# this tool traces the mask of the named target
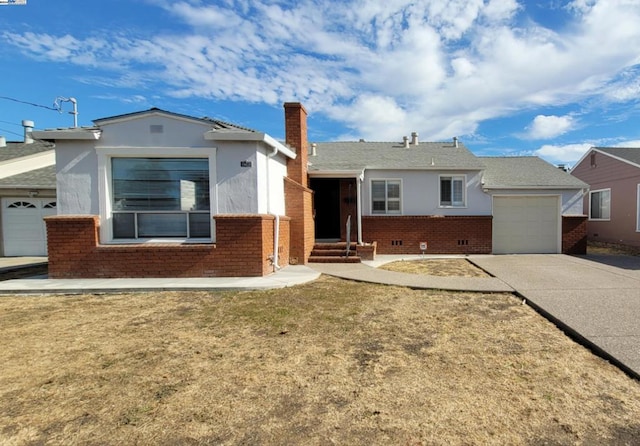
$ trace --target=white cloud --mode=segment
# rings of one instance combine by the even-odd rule
[[[534,154],[555,164],[564,164],[573,165],[594,145],[589,143],[582,143],[580,144],[556,145],[544,145],[534,152]]]
[[[369,139],[397,139],[409,131],[418,131],[423,139],[446,139],[474,132],[483,120],[497,118],[534,107],[578,103],[591,99],[623,101],[636,100],[639,89],[636,77],[620,75],[640,61],[640,3],[631,0],[609,1],[577,0],[569,5],[573,20],[556,31],[519,19],[527,4],[510,0],[357,0],[343,3],[326,0],[305,0],[289,3],[260,0],[224,0],[212,5],[197,1],[153,1],[182,26],[164,28],[155,35],[114,35],[108,30],[92,30],[91,36],[0,31],[3,42],[35,58],[93,68],[91,76],[118,85],[137,85],[143,95],[150,91],[170,96],[215,98],[275,104],[290,100],[302,100],[311,113],[318,112],[349,125],[353,134]],[[574,123],[570,116],[540,116],[531,125],[528,135],[532,138],[551,138],[570,130]]]
[[[538,115],[533,120],[530,126],[528,127],[526,137],[532,139],[550,139],[561,135],[572,129],[574,125],[574,119],[570,116],[552,116]]]

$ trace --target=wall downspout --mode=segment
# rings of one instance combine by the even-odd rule
[[[357,192],[357,201],[356,199],[357,205],[357,241],[358,245],[363,245],[362,236],[362,220],[361,185],[364,179],[364,175],[363,173],[358,177],[356,178]]]
[[[267,155],[267,169],[266,173],[267,177],[267,212],[275,217],[274,236],[274,245],[272,261],[273,262],[274,272],[282,268],[278,264],[279,259],[278,257],[279,235],[279,231],[280,217],[277,213],[272,213],[271,208],[271,204],[269,188],[270,184],[270,178],[269,171],[270,159],[274,157],[278,152],[278,148],[273,146],[273,151]]]

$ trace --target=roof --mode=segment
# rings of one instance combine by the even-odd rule
[[[19,174],[9,177],[0,179],[0,186],[1,188],[36,189],[56,189],[56,169],[55,165],[46,167]]]
[[[14,159],[28,156],[43,152],[49,151],[54,149],[54,145],[48,142],[35,140],[32,144],[26,144],[23,142],[7,142],[5,147],[0,147],[0,162],[8,161]]]
[[[640,148],[618,147],[593,147],[593,149],[602,152],[631,163],[636,165],[640,168]]]
[[[316,144],[316,155],[309,155],[309,173],[318,172],[343,171],[361,171],[365,169],[422,170],[483,170],[484,164],[460,142],[456,145],[452,142],[421,142],[417,145],[410,145],[407,149],[401,142],[361,142],[329,142]]]
[[[542,188],[551,189],[579,189],[588,187],[588,185],[579,179],[535,156],[525,156],[521,157],[480,157],[486,168],[484,175],[484,188],[491,189],[538,189]]]
[[[146,110],[119,115],[97,119],[93,121],[96,126],[107,124],[113,121],[119,121],[139,117],[150,114],[158,114],[165,115],[176,118],[197,121],[211,126],[215,130],[223,130],[255,132],[255,130],[212,118],[206,117],[200,118],[168,111],[154,107]]]

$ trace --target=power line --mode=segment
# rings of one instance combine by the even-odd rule
[[[38,104],[26,101],[19,100],[14,98],[4,96],[0,96],[0,99],[3,99],[15,102],[29,105],[59,112],[61,110],[58,108],[56,108],[48,106]]]

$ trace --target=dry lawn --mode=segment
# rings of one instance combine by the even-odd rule
[[[509,294],[446,293],[358,283],[323,276],[313,283],[283,290],[229,293],[180,292],[42,297],[0,297],[0,443],[7,445],[107,444],[148,445],[276,445],[292,444],[319,445],[472,445],[482,444],[539,445],[632,445],[640,438],[640,384],[570,340],[547,321]]]
[[[401,261],[396,261],[383,265],[378,269],[400,272],[446,277],[450,276],[469,277],[490,277],[487,273],[467,260],[462,258],[455,258],[451,259],[432,259]]]

